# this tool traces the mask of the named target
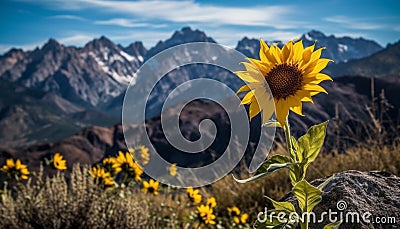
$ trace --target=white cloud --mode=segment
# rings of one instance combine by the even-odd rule
[[[78,34],[74,35],[60,38],[57,40],[61,43],[65,45],[74,45],[81,46],[88,42],[96,37],[97,36],[91,35],[81,34]]]
[[[139,22],[135,20],[131,20],[124,18],[113,18],[113,19],[97,21],[94,22],[94,24],[103,25],[112,25],[124,27],[135,28],[143,27],[160,28],[167,27],[167,25],[165,24],[153,24],[141,22]]]
[[[261,38],[267,41],[274,41],[279,40],[285,42],[291,40],[295,38],[300,38],[301,34],[295,32],[287,31],[280,31],[262,30],[255,32],[249,32],[237,29],[223,29],[221,30],[210,31],[208,32],[206,31],[208,35],[215,39],[218,43],[232,47],[236,47],[238,41],[245,37],[257,39],[257,40]]]
[[[125,34],[120,34],[110,35],[109,38],[116,43],[122,43],[127,44],[132,43],[136,41],[142,41],[147,49],[148,49],[155,46],[158,41],[167,39],[171,36],[173,32],[171,31],[159,31],[143,30],[145,31],[137,32],[133,32]]]
[[[397,26],[393,27],[393,30],[399,32],[400,32],[400,26]]]
[[[367,19],[361,19],[351,18],[344,16],[332,16],[334,17],[330,17],[324,18],[324,20],[330,22],[342,25],[343,27],[351,29],[366,30],[375,30],[382,29],[386,28],[386,26],[382,24],[375,23],[369,22],[365,22],[369,20]]]
[[[73,15],[57,15],[48,17],[50,19],[63,19],[72,20],[84,21],[88,20],[84,18],[79,16]]]
[[[72,0],[68,1],[58,0],[49,1],[41,0],[40,3],[53,7],[57,9],[63,8],[67,10],[72,10],[95,9],[117,13],[121,13],[146,20],[162,20],[179,23],[200,23],[204,24],[211,23],[215,25],[233,25],[256,26],[266,26],[280,29],[295,28],[299,25],[300,21],[288,20],[296,11],[294,7],[286,5],[267,6],[263,5],[243,8],[238,7],[221,6],[202,4],[192,1],[184,1],[172,0],[164,1],[160,0],[138,1],[123,1],[101,0]],[[119,24],[131,25],[126,21],[119,21]]]

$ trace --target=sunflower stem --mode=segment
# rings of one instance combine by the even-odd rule
[[[293,150],[290,131],[290,126],[288,120],[288,118],[286,118],[286,121],[283,128],[285,133],[286,142],[288,150],[289,156],[297,162],[298,161],[297,154],[294,153]],[[294,154],[294,158],[292,158],[293,156]]]

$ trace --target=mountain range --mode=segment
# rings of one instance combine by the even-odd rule
[[[371,91],[378,95],[385,89],[385,99],[395,108],[400,107],[400,96],[397,92],[400,88],[400,78],[372,78],[356,76],[339,77],[333,82],[328,82],[323,85],[330,95],[321,94],[314,97],[315,104],[305,103],[303,107],[305,116],[301,117],[292,113],[290,118],[294,136],[300,136],[310,125],[328,120],[330,120],[324,150],[335,149],[343,149],[349,144],[350,146],[358,142],[374,136],[376,129],[374,125],[366,125],[365,120],[371,120],[368,109],[373,107]],[[230,135],[230,121],[226,114],[219,105],[213,102],[201,100],[196,100],[189,103],[180,113],[180,130],[183,136],[189,140],[194,141],[200,137],[199,122],[204,119],[212,119],[218,129],[216,140],[207,150],[196,155],[196,160],[191,155],[189,160],[186,155],[169,144],[160,122],[160,116],[153,117],[145,122],[148,135],[153,145],[165,160],[187,166],[198,166],[211,158],[217,158],[223,153]],[[127,150],[121,124],[106,127],[92,126],[60,141],[49,143],[36,144],[21,150],[5,150],[0,155],[0,162],[11,156],[20,158],[34,168],[38,168],[43,158],[47,158],[54,152],[62,152],[70,165],[77,162],[91,164],[99,162],[103,157],[114,156],[120,150]],[[249,158],[257,145],[260,134],[259,128],[261,119],[259,115],[251,121],[250,139],[245,156]],[[388,118],[395,122],[399,121],[399,109],[389,109],[385,114]],[[178,109],[172,107],[166,114],[168,120],[177,114]],[[382,97],[378,97],[376,102],[381,105]],[[136,142],[141,143],[139,134],[137,134]],[[386,140],[390,142],[389,134]]]
[[[0,138],[3,143],[0,147],[20,150],[29,145],[53,144],[88,126],[96,125],[105,127],[120,122],[121,109],[125,91],[130,81],[137,81],[135,73],[144,62],[159,52],[173,46],[190,42],[217,42],[201,31],[186,27],[176,32],[167,40],[158,42],[156,46],[147,50],[141,42],[135,42],[125,47],[115,44],[104,36],[91,41],[83,47],[64,46],[52,38],[41,47],[31,51],[12,49],[0,57],[0,77],[2,89],[0,100],[0,122],[5,128],[0,133]],[[399,58],[399,43],[383,48],[374,41],[358,38],[327,36],[320,32],[312,30],[301,37],[305,45],[311,44],[317,40],[317,46],[327,46],[327,52],[323,52],[325,57],[335,60],[327,69],[333,76],[350,75],[377,76],[400,75],[396,69]],[[150,118],[156,118],[162,102],[174,87],[198,75],[209,78],[225,79],[230,86],[237,89],[242,83],[237,78],[212,66],[196,65],[169,73],[167,79],[163,80],[150,96],[149,105],[153,112]],[[259,40],[245,37],[237,43],[236,49],[249,57],[258,57]],[[333,116],[331,108],[328,112],[310,112],[309,121],[298,121],[305,128],[309,123]],[[361,113],[361,109],[348,101],[344,106],[348,109]],[[361,95],[359,91],[351,89],[351,97],[357,101]],[[347,77],[343,84],[349,85],[356,78]],[[338,86],[336,95],[340,97],[343,90]],[[322,107],[330,102],[322,99]],[[341,101],[349,100],[344,97]]]

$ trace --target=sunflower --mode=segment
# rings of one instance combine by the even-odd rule
[[[193,203],[198,204],[200,203],[202,199],[202,195],[199,192],[199,190],[196,190],[191,187],[190,187],[188,188],[187,189],[187,193],[189,198]]]
[[[168,170],[170,175],[172,176],[176,176],[177,174],[177,166],[176,165],[178,164],[174,163],[168,168]]]
[[[64,160],[62,155],[61,154],[57,152],[53,157],[53,165],[55,169],[60,170],[66,170],[67,168],[66,164],[66,160]]]
[[[96,165],[98,166],[92,168],[92,170],[91,174],[93,178],[94,179],[98,182],[106,186],[113,186],[114,184],[114,180],[110,173],[105,171],[104,168],[99,165]]]
[[[14,163],[14,159],[10,158],[6,160],[6,164],[0,169],[0,171],[7,173],[7,174],[10,178],[21,179],[28,179],[28,176],[30,173],[27,167],[27,165],[21,163],[21,162],[18,158]]]
[[[145,193],[150,193],[156,195],[158,195],[159,183],[158,181],[154,181],[153,179],[150,179],[149,182],[145,181],[143,181],[143,186],[142,191]]]
[[[143,171],[139,166],[133,159],[132,155],[128,152],[124,153],[120,151],[119,150],[119,154],[114,163],[113,166],[112,166],[116,174],[120,173],[122,171],[129,176],[135,178],[136,181],[141,181],[141,176],[143,173]]]
[[[217,217],[213,214],[213,209],[208,206],[204,205],[200,205],[202,206],[197,207],[197,211],[196,212],[199,218],[202,223],[209,224],[213,225],[217,223],[213,220]]]
[[[302,109],[302,102],[313,102],[312,97],[321,92],[327,93],[325,89],[318,84],[326,80],[332,80],[327,74],[320,73],[332,59],[320,58],[323,48],[314,51],[315,43],[308,47],[304,48],[301,40],[297,42],[289,41],[281,48],[276,45],[269,46],[262,40],[260,40],[260,49],[259,53],[260,59],[247,58],[251,62],[242,62],[247,70],[236,72],[237,76],[248,83],[239,89],[237,93],[248,91],[242,100],[241,104],[250,104],[249,111],[250,120],[262,111],[263,123],[266,123],[273,113],[272,104],[275,106],[277,121],[284,127],[289,110],[303,116]]]
[[[217,203],[216,204],[216,199],[213,197],[209,198],[208,198],[206,202],[206,205],[210,207],[211,208],[212,208],[216,207]]]

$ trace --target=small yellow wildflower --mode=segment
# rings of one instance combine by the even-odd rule
[[[177,174],[177,166],[176,165],[178,164],[174,163],[167,169],[169,170],[169,174],[172,176],[176,176]]]
[[[213,197],[209,198],[208,197],[206,204],[208,206],[211,208],[212,208],[216,207],[217,203],[216,204],[216,199]]]
[[[201,202],[202,198],[202,196],[199,192],[199,190],[196,190],[191,187],[189,187],[188,189],[187,187],[187,192],[188,196],[193,203],[198,204]]]
[[[60,170],[65,170],[67,169],[66,160],[64,160],[62,155],[61,154],[57,152],[53,157],[53,165],[55,169]]]
[[[107,171],[111,173],[114,173],[114,169],[113,166],[116,161],[116,158],[112,157],[107,157],[109,158],[104,158],[102,161],[102,165],[105,169]]]
[[[204,205],[200,205],[202,206],[197,207],[197,211],[196,212],[201,222],[206,223],[204,224],[209,224],[213,225],[217,223],[213,220],[217,217],[213,214],[213,211],[211,207]]]
[[[116,174],[120,173],[122,170],[125,174],[126,172],[130,177],[134,177],[136,181],[141,181],[141,176],[143,173],[143,171],[136,162],[134,162],[132,155],[128,152],[127,151],[125,155],[123,152],[119,151],[119,154],[115,161],[113,165],[113,168]]]
[[[145,181],[143,181],[143,186],[142,191],[145,193],[151,193],[155,195],[158,195],[159,183],[158,181],[154,181],[153,179],[150,179],[149,182]]]
[[[241,215],[240,220],[242,224],[246,224],[249,217],[250,216],[246,213],[245,213]]]
[[[246,224],[247,220],[249,216],[247,213],[242,214],[242,215],[240,214],[241,212],[239,208],[235,206],[226,209],[228,210],[230,216],[233,217],[233,221],[237,224]]]
[[[110,173],[105,171],[100,165],[96,165],[98,166],[92,168],[92,170],[91,174],[94,180],[95,179],[100,183],[104,184],[106,186],[113,186],[114,184],[114,180]]]
[[[234,206],[230,208],[228,208],[229,215],[233,217],[233,221],[237,224],[241,223],[240,222],[239,215],[240,217],[240,209],[238,207]]]
[[[142,165],[144,165],[148,164],[150,159],[149,148],[148,148],[144,146],[140,146],[141,152],[141,156],[140,154],[141,160]]]

